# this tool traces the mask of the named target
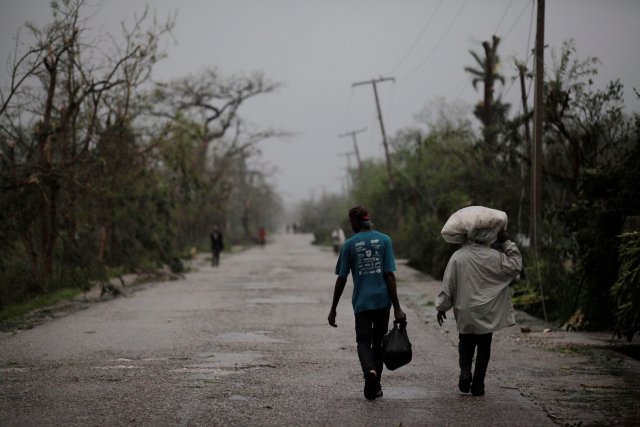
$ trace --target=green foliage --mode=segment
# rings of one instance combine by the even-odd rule
[[[410,264],[427,271],[437,278],[441,278],[449,258],[457,247],[445,243],[440,235],[441,228],[451,214],[460,208],[471,205],[484,205],[507,211],[510,218],[519,218],[517,214],[522,208],[519,196],[525,184],[519,167],[510,155],[492,152],[491,146],[479,143],[471,128],[470,123],[462,118],[460,109],[455,106],[436,105],[436,111],[423,117],[431,130],[427,135],[415,130],[399,133],[394,140],[395,147],[394,164],[400,170],[397,188],[393,191],[400,200],[399,204],[402,217],[395,238],[399,252],[409,259]],[[520,221],[516,221],[514,229],[520,229]],[[490,165],[485,164],[488,157],[492,159]]]
[[[469,204],[471,199],[466,189],[457,184],[465,181],[465,176],[468,171],[468,163],[466,157],[472,150],[470,129],[435,129],[426,137],[417,131],[396,136],[395,143],[398,148],[394,156],[395,164],[402,166],[396,188],[386,190],[398,199],[395,225],[394,242],[398,253],[406,257],[411,265],[429,271],[437,278],[441,277],[449,257],[455,248],[445,243],[440,236],[441,227],[452,212]]]
[[[523,274],[524,280],[517,281],[514,286],[514,306],[539,317],[543,318],[542,296],[541,287],[544,292],[546,310],[549,319],[562,322],[568,318],[576,311],[579,302],[578,298],[582,284],[576,274],[575,257],[576,243],[571,234],[567,233],[564,224],[556,218],[552,217],[540,223],[538,251],[533,247],[523,251]]]
[[[250,129],[240,118],[239,110],[248,99],[275,90],[276,86],[261,75],[223,77],[210,70],[197,79],[188,78],[157,86],[148,97],[141,93],[155,63],[166,55],[159,49],[161,37],[171,31],[173,20],[161,25],[155,20],[146,28],[148,9],[129,29],[124,25],[121,39],[113,37],[114,46],[93,45],[83,34],[88,21],[79,18],[84,1],[69,0],[52,4],[53,21],[42,29],[30,24],[29,29],[38,42],[13,62],[17,85],[0,91],[0,205],[11,207],[0,211],[0,309],[30,300],[37,295],[70,287],[84,289],[97,282],[104,283],[115,270],[119,273],[152,270],[167,265],[175,272],[185,271],[181,258],[195,247],[206,246],[211,227],[218,224],[227,234],[229,244],[250,227],[275,226],[282,205],[262,169],[249,166],[259,153],[254,147],[261,140],[279,135],[275,131]]]
[[[623,97],[619,82],[612,82],[604,91],[592,88],[597,61],[591,58],[581,61],[573,59],[575,49],[572,43],[566,43],[552,79],[547,84],[548,96],[546,100],[545,111],[548,128],[544,140],[547,153],[545,169],[545,222],[557,224],[553,228],[544,230],[540,237],[544,243],[541,256],[558,277],[542,275],[549,304],[557,307],[553,317],[563,322],[578,309],[583,312],[591,328],[610,328],[614,305],[609,293],[609,289],[619,269],[617,236],[621,233],[625,217],[640,213],[640,191],[637,185],[639,178],[640,147],[638,143],[638,121],[633,122],[622,114]],[[564,272],[566,265],[573,266]]]
[[[331,233],[337,226],[342,228],[346,235],[351,231],[348,219],[348,210],[356,204],[350,203],[345,196],[324,194],[317,200],[308,200],[303,202],[298,206],[296,215],[299,219],[300,232],[312,232],[314,235],[314,244],[325,245],[331,245]]]
[[[640,333],[640,232],[625,233],[620,236],[621,243],[619,252],[620,260],[620,270],[617,282],[611,288],[611,295],[615,302],[616,306],[615,312],[617,319],[615,331],[619,338],[623,336],[630,342],[635,335]]]
[[[578,312],[585,317],[581,326],[593,329],[611,328],[614,311],[618,313],[619,333],[626,336],[637,331],[632,314],[638,310],[637,294],[626,280],[634,276],[622,272],[632,268],[629,259],[618,257],[619,236],[626,218],[640,215],[640,116],[630,118],[623,113],[622,85],[615,80],[604,88],[596,88],[594,83],[598,62],[595,58],[577,59],[574,43],[568,41],[556,55],[545,84],[544,126],[543,216],[537,225],[537,249],[521,243],[524,271],[514,290],[514,304],[540,317],[543,313],[542,290],[549,319],[561,325]],[[508,212],[510,235],[524,243],[532,240],[530,218],[530,160],[522,126],[531,116],[503,117],[505,111],[489,96],[482,107],[496,108],[494,117],[500,120],[483,122],[481,137],[476,134],[468,120],[469,113],[456,105],[437,105],[418,116],[428,131],[417,128],[401,130],[392,140],[392,161],[395,186],[390,187],[385,164],[381,161],[365,161],[363,178],[354,177],[348,205],[363,204],[369,207],[376,228],[391,235],[398,256],[408,259],[411,264],[439,278],[455,246],[444,244],[440,236],[441,227],[454,211],[468,205],[484,205]],[[479,69],[468,69],[477,82],[494,83],[502,80],[485,68],[485,60],[474,54]],[[614,288],[615,300],[609,290],[619,273],[622,278]]]
[[[625,217],[640,213],[638,181],[640,177],[637,165],[640,160],[638,140],[638,118],[631,120],[622,114],[623,98],[621,85],[615,80],[603,90],[594,88],[593,77],[597,72],[597,59],[576,60],[574,43],[568,42],[563,47],[560,55],[553,55],[556,60],[551,77],[545,84],[545,131],[543,141],[545,148],[544,184],[544,215],[538,236],[539,251],[525,254],[526,280],[517,284],[516,293],[533,314],[541,314],[540,284],[544,288],[545,300],[550,318],[562,324],[575,313],[584,313],[586,327],[593,329],[610,328],[614,303],[609,294],[609,289],[619,269],[617,236],[621,233]]]
[[[0,246],[1,253],[0,256],[0,309],[3,309],[12,303],[24,301],[31,296],[36,286],[32,279],[30,272],[30,265],[26,255],[23,250],[22,246],[18,244],[16,240],[9,240]]]

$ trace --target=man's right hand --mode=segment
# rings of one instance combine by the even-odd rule
[[[445,320],[446,318],[446,313],[443,311],[438,311],[437,316],[437,320],[439,325],[442,326],[444,318]]]
[[[336,310],[331,310],[328,317],[328,322],[331,326],[336,327],[337,327],[336,320],[335,322],[336,316]]]

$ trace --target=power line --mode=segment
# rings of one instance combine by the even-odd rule
[[[346,126],[348,122],[351,111],[352,104],[354,92],[354,88],[352,86],[351,89],[347,108],[345,116],[343,122],[343,127],[347,127]]]
[[[510,80],[509,86],[501,92],[500,97],[506,97],[514,86],[515,82],[515,80],[511,79]]]
[[[535,7],[535,0],[531,0],[532,7],[531,8],[531,14],[529,31],[527,45],[527,53],[525,56],[525,67],[528,67],[529,59],[534,58],[534,54],[530,48],[530,42],[534,17]],[[526,92],[527,100],[531,92],[531,88],[533,83],[533,79],[530,79]]]
[[[530,26],[529,27],[527,43],[527,48],[525,56],[526,59],[525,66],[527,62],[528,64],[528,59],[530,58],[531,54],[530,45],[532,29],[534,14],[534,12],[535,8],[533,7],[535,0],[531,0],[532,7],[531,8]]]
[[[528,32],[528,36],[526,49],[523,64],[527,70],[528,66],[530,60],[534,55],[530,47],[531,37],[533,26],[534,15],[535,9],[534,5],[536,0],[530,0],[532,5],[531,10],[530,23]],[[530,79],[527,87],[524,93],[525,93],[526,99],[529,99],[530,94],[533,81],[534,80]],[[523,112],[522,105],[518,108],[519,113]]]
[[[532,28],[533,20],[533,14],[535,7],[531,6],[531,16],[529,29],[528,33],[527,48],[527,55],[525,55],[525,66],[527,65],[529,60],[532,55],[529,55]],[[508,37],[511,32],[519,22],[522,17],[528,6],[528,2],[526,2],[524,8],[520,12],[516,19],[507,32],[503,37],[504,38]],[[514,85],[514,80],[512,80],[510,85],[502,92],[501,96],[507,96]],[[500,22],[496,28],[495,34],[498,29],[504,19],[509,8],[513,2],[513,0],[511,0],[506,9]],[[527,94],[528,96],[531,86],[531,80],[529,83],[529,87],[527,90]],[[535,1],[536,0],[532,0],[532,6]]]
[[[466,90],[469,86],[469,80],[468,78],[462,86],[456,98],[455,99],[456,101],[460,99]]]
[[[528,5],[528,3],[525,3],[525,7],[523,8],[518,16],[515,21],[509,29],[504,35],[503,38],[507,38],[519,22],[524,13],[527,9]]]
[[[408,78],[414,74],[428,61],[438,48],[444,40],[447,35],[461,14],[469,0],[465,0],[456,14],[454,18],[449,25],[441,37],[436,44],[420,64],[410,73],[404,77],[404,79]]]
[[[440,0],[437,5],[424,27],[421,30],[419,34],[411,46],[405,54],[395,66],[389,74],[393,74],[409,55],[411,53],[418,43],[430,25],[439,9],[443,1],[444,0]]]
[[[453,85],[449,87],[445,90],[436,95],[440,96],[445,96],[456,90],[459,90],[462,86],[466,84],[468,80],[468,76],[465,76],[465,78],[454,85]]]
[[[394,102],[397,89],[396,85],[393,85],[387,106],[387,110],[388,112],[392,111],[393,104]]]
[[[527,53],[525,63],[525,65],[528,64],[529,60],[534,55],[531,53],[530,46],[530,42],[534,17],[535,6],[534,8],[534,6],[535,0],[531,0],[532,7],[531,8],[531,14],[529,31],[527,45]],[[529,96],[533,80],[530,80],[528,89],[527,90],[527,99]]]
[[[497,34],[498,30],[507,14],[508,11],[512,4],[514,0],[511,0],[508,4],[500,20],[495,29],[493,34]]]

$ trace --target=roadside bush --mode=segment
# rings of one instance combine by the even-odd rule
[[[615,332],[619,338],[623,336],[630,342],[635,335],[640,334],[640,232],[635,232],[631,233],[625,233],[620,236],[621,245],[619,253],[621,264],[620,273],[616,282],[611,288],[611,295],[615,302],[616,306],[615,312],[617,321],[615,329]]]

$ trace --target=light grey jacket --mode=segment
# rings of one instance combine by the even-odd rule
[[[519,273],[522,267],[522,258],[516,244],[507,240],[503,245],[504,253],[491,248],[486,244],[467,242],[453,254],[446,268],[442,283],[443,288],[436,300],[436,310],[445,311],[453,307],[454,314],[457,324],[458,332],[464,334],[483,334],[493,332],[508,326],[514,325],[515,321],[509,286],[511,282]]]

